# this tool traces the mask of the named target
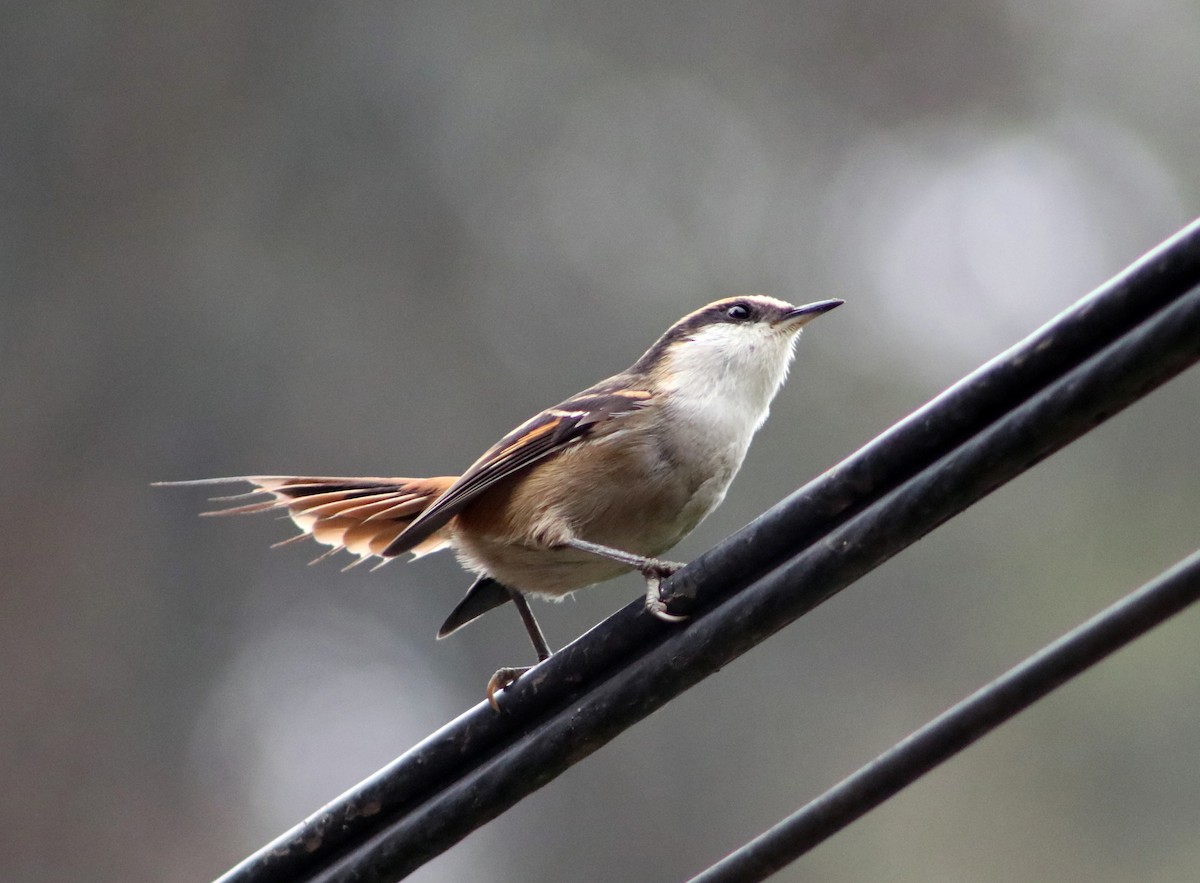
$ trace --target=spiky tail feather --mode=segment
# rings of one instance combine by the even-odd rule
[[[202,513],[207,516],[245,514],[281,510],[303,533],[276,544],[282,546],[310,535],[316,542],[331,547],[317,561],[344,549],[359,557],[350,566],[355,566],[377,556],[382,564],[397,556],[385,555],[385,550],[424,509],[453,483],[455,476],[424,478],[378,478],[271,476],[242,476],[206,480],[157,483],[161,485],[217,485],[244,482],[254,486],[253,490],[243,494],[212,498],[213,502],[236,504],[231,506]],[[416,558],[450,545],[448,531],[444,529],[435,533],[411,550]],[[270,498],[242,503],[264,495]]]

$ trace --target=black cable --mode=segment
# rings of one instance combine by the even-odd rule
[[[323,881],[391,881],[405,876],[668,701],[809,610],[965,508],[1200,359],[1200,291],[1198,287],[1014,411],[792,559],[716,607],[706,611],[557,712],[542,719],[525,735],[455,781],[312,879]]]
[[[964,443],[1097,352],[1177,300],[1200,281],[1200,222],[1194,223],[1018,345],[1004,353],[694,562],[666,583],[678,596],[696,596],[698,615],[795,555]],[[502,753],[563,708],[571,707],[606,679],[678,636],[678,630],[643,614],[641,602],[634,602],[558,653],[504,693],[502,714],[481,703],[333,802],[248,858],[221,878],[223,883],[262,883],[314,879],[332,865]]]
[[[1196,552],[1164,574],[1114,604],[960,702],[778,824],[692,879],[691,883],[747,883],[764,880],[1055,689],[1200,599],[1200,552]]]

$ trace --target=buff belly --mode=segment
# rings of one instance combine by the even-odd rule
[[[564,451],[553,470],[535,469],[497,485],[459,514],[452,530],[454,550],[465,567],[523,592],[553,597],[630,572],[630,567],[562,545],[569,539],[578,538],[645,557],[657,557],[671,548],[720,502],[737,466],[694,478],[673,467],[659,450],[627,445],[621,448],[622,461],[604,460],[604,474],[597,474],[595,456],[573,457],[574,451]]]

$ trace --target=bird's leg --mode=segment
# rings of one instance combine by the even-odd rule
[[[510,588],[509,591],[512,597],[514,605],[518,611],[533,646],[539,663],[549,658],[552,652],[524,594]]]
[[[669,622],[679,622],[685,620],[686,616],[671,613],[661,594],[661,581],[683,567],[682,563],[672,562],[649,558],[599,544],[576,538],[567,539],[564,545],[586,552],[629,566],[641,573],[647,583],[645,602],[646,609],[657,618]]]
[[[506,586],[534,647],[539,663],[549,658],[552,652],[537,621],[523,593]],[[489,680],[486,691],[489,702],[496,711],[500,710],[495,694],[515,682],[520,676],[529,671],[532,666],[524,667],[508,667],[500,669]]]

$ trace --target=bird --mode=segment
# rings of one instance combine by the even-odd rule
[[[227,506],[201,514],[226,515],[280,511],[301,531],[276,547],[309,537],[329,548],[316,562],[343,549],[358,557],[351,567],[378,558],[378,567],[407,553],[417,558],[449,547],[475,580],[437,633],[443,639],[485,613],[513,601],[540,663],[552,654],[526,596],[559,600],[579,589],[635,570],[646,580],[646,611],[670,623],[687,618],[670,610],[661,593],[661,581],[684,565],[660,559],[721,503],[787,374],[803,326],[844,303],[837,298],[796,306],[764,294],[724,298],[693,311],[670,326],[632,366],[535,415],[504,436],[460,474],[421,478],[258,475],[157,483],[161,485],[251,484],[250,492],[211,499]],[[533,666],[500,668],[487,683],[487,700],[499,710],[498,694]]]

